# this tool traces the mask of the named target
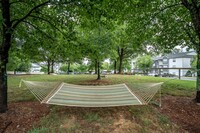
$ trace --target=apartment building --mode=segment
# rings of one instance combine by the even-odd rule
[[[190,51],[186,52],[176,52],[172,53],[162,56],[158,56],[153,58],[154,63],[153,66],[152,72],[156,74],[168,74],[179,75],[179,70],[180,72],[180,76],[184,76],[187,73],[188,69],[183,69],[186,68],[191,68],[191,60],[192,60],[194,55],[196,55],[195,51]],[[184,68],[182,69],[178,69],[176,68]],[[166,69],[169,68],[171,69]],[[164,69],[161,69],[162,68]]]

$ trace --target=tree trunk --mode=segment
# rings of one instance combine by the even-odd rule
[[[115,59],[114,64],[114,74],[116,74],[117,66],[117,61]]]
[[[48,60],[47,63],[47,72],[49,76],[50,74],[50,69],[51,63],[50,65],[50,60]]]
[[[70,64],[72,63],[68,62],[68,67],[67,74],[70,74]]]
[[[97,76],[98,74],[97,80],[101,80],[100,73],[100,63],[101,62],[97,61],[97,69],[98,67]]]
[[[197,46],[196,47],[197,55],[197,73],[196,88],[197,92],[196,93],[196,102],[199,103],[200,103],[200,9],[198,5],[197,4],[198,2],[197,1],[195,2],[191,1],[193,2],[191,4],[190,2],[186,0],[182,0],[183,5],[189,10],[193,25],[196,33],[198,37],[198,43],[193,45]]]
[[[95,60],[95,74],[99,73],[98,72],[98,62],[99,61]]]
[[[7,76],[6,65],[8,62],[8,53],[11,46],[11,35],[13,31],[12,26],[11,28],[10,13],[10,5],[8,0],[1,0],[1,5],[2,15],[3,19],[2,17],[3,22],[1,22],[2,24],[3,29],[2,30],[2,43],[0,49],[0,113],[3,113],[7,111]]]
[[[0,23],[2,24],[1,34],[2,36],[2,43],[0,46],[0,113],[6,112],[7,108],[7,75],[6,66],[8,62],[8,53],[11,46],[11,36],[13,32],[13,31],[17,26],[20,23],[29,16],[30,16],[31,13],[38,8],[47,4],[49,1],[44,2],[39,5],[35,6],[29,13],[30,14],[25,15],[25,17],[18,19],[16,23],[12,25],[12,23],[10,19],[11,18],[10,13],[10,5],[11,5],[9,0],[0,0],[1,4],[1,12],[2,18]]]
[[[200,9],[198,4],[197,6],[198,2],[199,1],[194,1],[190,2],[189,0],[181,0],[183,5],[184,6],[185,6],[190,13],[191,18],[192,22],[193,25],[197,36],[198,36],[198,43],[196,44],[192,44],[196,47],[197,55],[197,68],[196,66],[197,72],[196,88],[197,91],[196,93],[196,97],[195,99],[197,103],[200,103]]]
[[[54,61],[52,59],[51,66],[51,73],[54,73]]]
[[[121,48],[119,54],[120,52],[119,57],[119,72],[117,73],[121,74],[122,73],[122,69],[123,59],[124,50],[125,49]]]
[[[197,92],[196,93],[196,102],[199,103],[200,103],[200,43],[197,49],[197,68],[196,66],[197,70],[197,74],[196,87]]]
[[[18,74],[17,73],[16,69],[15,71],[14,69],[14,75]]]
[[[1,66],[0,75],[0,113],[3,113],[7,111],[7,77],[6,68],[6,64],[1,58],[1,64],[2,62]]]

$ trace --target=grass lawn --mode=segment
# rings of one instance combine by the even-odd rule
[[[39,123],[35,123],[34,128],[28,132],[30,133],[45,132],[97,132],[156,132],[163,132],[167,131],[172,132],[179,132],[178,126],[174,124],[165,116],[159,113],[155,108],[159,108],[153,105],[148,106],[130,106],[124,107],[102,108],[82,108],[70,107],[54,106],[50,106],[50,113],[46,116],[41,119]],[[106,83],[113,84],[123,83],[132,84],[136,86],[140,84],[146,84],[150,83],[165,82],[162,86],[162,96],[166,95],[181,96],[186,96],[190,97],[194,95],[195,91],[195,81],[184,81],[176,79],[170,79],[164,78],[143,76],[121,75],[110,75],[105,78],[101,79]],[[24,76],[9,76],[8,81],[8,96],[9,102],[31,101],[35,100],[34,96],[23,86],[19,89],[19,84],[21,79],[25,80],[36,81],[60,81],[69,83],[78,84],[82,82],[94,80],[96,79],[96,75],[32,75],[28,75]]]

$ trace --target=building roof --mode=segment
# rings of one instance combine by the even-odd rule
[[[158,57],[153,57],[153,60],[159,60],[163,59],[163,56],[156,56]]]
[[[188,52],[174,53],[168,55],[166,56],[170,59],[171,58],[191,58],[195,55],[197,54],[193,51],[190,51]]]
[[[153,58],[153,60],[160,60],[164,58],[165,57],[169,58],[167,59],[181,58],[192,58],[195,54],[196,56],[196,52],[194,51],[189,51],[187,52],[173,53],[168,54],[164,56],[158,56]]]

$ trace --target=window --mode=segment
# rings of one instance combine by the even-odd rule
[[[165,65],[164,64],[163,68],[167,68],[169,66]]]
[[[163,62],[167,62],[167,59],[165,58],[164,57]]]
[[[163,59],[163,63],[166,64],[168,63],[168,60],[165,56]]]

